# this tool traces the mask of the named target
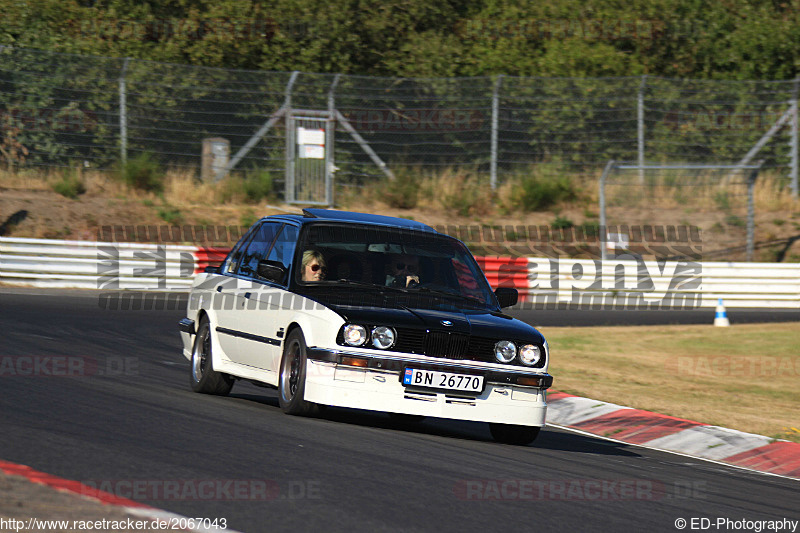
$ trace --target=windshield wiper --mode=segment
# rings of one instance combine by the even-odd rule
[[[388,287],[374,283],[347,279],[339,279],[327,286],[335,286],[335,284],[344,284],[352,286],[364,287],[373,288],[383,289]]]

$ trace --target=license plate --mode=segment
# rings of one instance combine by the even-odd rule
[[[483,389],[483,376],[479,376],[427,370],[407,368],[404,373],[403,380],[403,385],[410,386],[463,391],[472,392],[481,392]]]

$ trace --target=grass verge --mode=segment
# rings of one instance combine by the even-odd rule
[[[548,341],[552,357],[550,372],[555,378],[554,389],[577,395],[766,436],[800,442],[800,323],[795,323],[733,325],[730,329],[710,326],[663,326],[564,328],[540,328]]]

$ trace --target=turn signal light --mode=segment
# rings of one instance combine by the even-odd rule
[[[539,387],[541,386],[541,379],[537,377],[517,377],[517,384],[522,385],[532,386]]]
[[[367,368],[368,367],[368,363],[367,359],[351,357],[342,357],[340,364],[348,366]]]

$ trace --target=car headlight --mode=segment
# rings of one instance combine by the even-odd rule
[[[519,351],[519,356],[522,363],[529,366],[533,366],[540,361],[542,356],[542,352],[540,347],[536,345],[529,344],[521,347]]]
[[[500,341],[495,344],[495,356],[498,361],[502,363],[507,363],[513,360],[516,354],[516,346],[512,341]]]
[[[396,338],[395,333],[393,329],[385,326],[378,326],[373,329],[371,333],[372,335],[372,343],[376,348],[383,349],[388,349],[394,345]]]
[[[355,346],[361,346],[367,341],[367,331],[363,326],[352,324],[347,324],[344,329],[344,340],[348,345]]]

